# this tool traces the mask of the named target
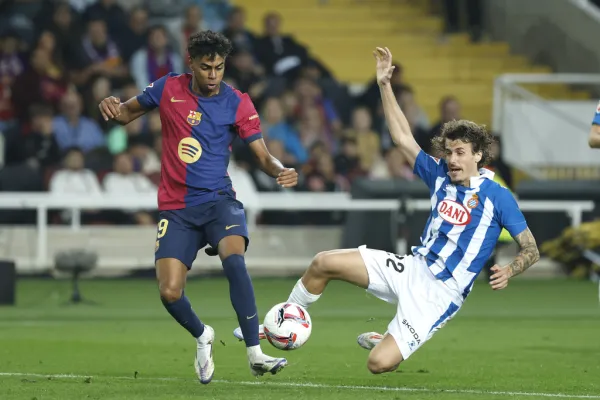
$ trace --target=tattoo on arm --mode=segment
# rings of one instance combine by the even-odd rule
[[[536,241],[528,227],[527,229],[514,238],[520,246],[520,251],[514,261],[508,264],[513,276],[517,275],[523,272],[539,260],[540,256]]]

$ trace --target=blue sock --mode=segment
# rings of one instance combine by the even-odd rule
[[[228,257],[222,261],[224,272],[229,282],[230,290],[230,298],[234,309],[237,315],[239,324],[247,347],[259,345],[259,322],[253,287],[251,280],[246,268],[244,256],[235,254]]]
[[[193,310],[187,297],[183,292],[181,298],[174,302],[170,303],[161,298],[162,303],[171,316],[183,327],[187,330],[196,338],[200,337],[204,331],[204,325],[200,320]]]

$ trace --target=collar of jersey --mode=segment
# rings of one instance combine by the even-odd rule
[[[188,92],[193,96],[198,99],[202,99],[204,101],[214,101],[221,98],[224,94],[225,93],[224,82],[220,82],[220,89],[218,94],[214,96],[208,97],[201,96],[196,93],[192,90],[193,77],[194,76],[190,74],[190,78],[187,87]]]

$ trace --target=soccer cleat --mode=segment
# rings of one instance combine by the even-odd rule
[[[256,377],[261,376],[267,373],[275,374],[284,368],[287,364],[287,360],[284,358],[273,358],[264,354],[262,354],[249,361],[250,367],[252,375]]]
[[[243,338],[243,334],[240,327],[238,327],[234,329],[233,334],[239,341],[241,341],[245,338]],[[261,323],[261,325],[259,325],[259,340],[262,340],[266,339],[266,336],[264,332],[264,327]]]
[[[359,335],[357,339],[357,343],[363,348],[369,350],[373,348],[382,340],[384,336],[376,332],[367,332]]]
[[[213,344],[215,336],[213,328],[205,324],[205,331],[201,337],[197,340],[197,349],[195,362],[194,364],[196,373],[201,383],[206,384],[210,383],[213,377],[215,368],[212,351],[213,351]]]

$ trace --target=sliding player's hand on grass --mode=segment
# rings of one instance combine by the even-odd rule
[[[500,290],[506,288],[508,284],[508,280],[512,277],[512,271],[510,266],[501,267],[496,264],[490,270],[494,273],[490,278],[490,284],[493,290]]]
[[[293,187],[297,185],[298,175],[294,168],[285,168],[279,175],[276,180],[277,184],[285,188]]]
[[[376,65],[377,81],[379,85],[388,84],[390,81],[393,72],[395,68],[392,64],[392,55],[390,51],[387,47],[383,48],[377,47],[373,53],[376,59],[377,63]]]

